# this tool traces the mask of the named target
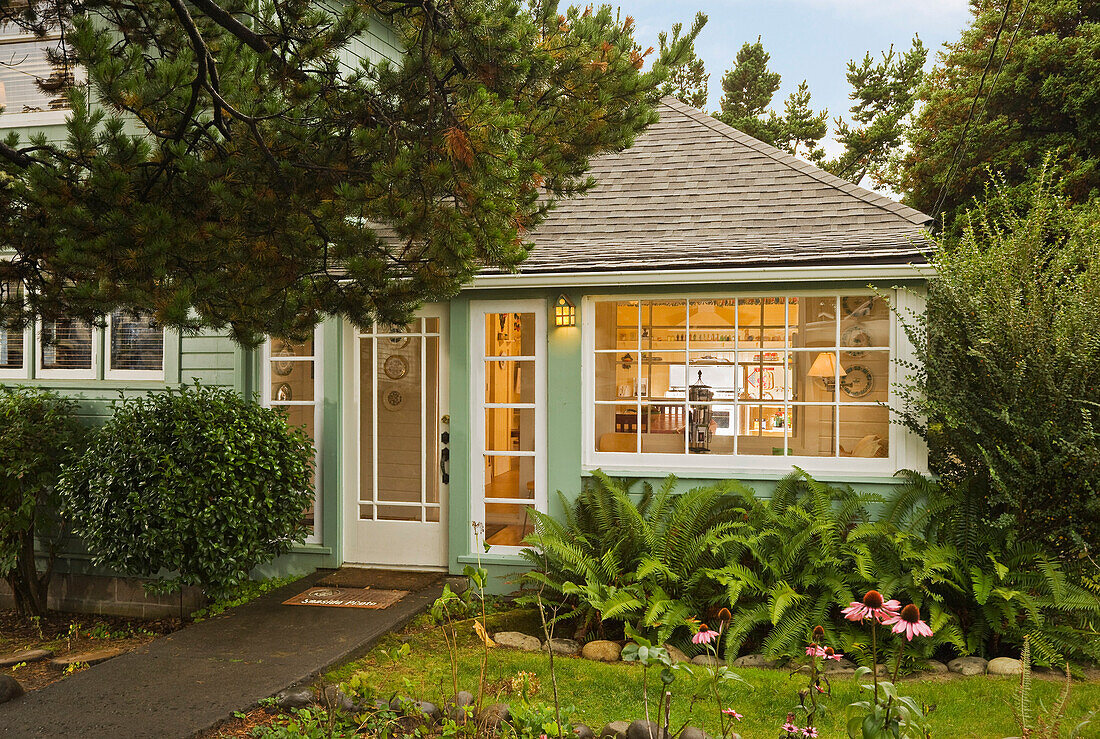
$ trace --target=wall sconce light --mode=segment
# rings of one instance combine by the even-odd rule
[[[832,352],[822,352],[818,354],[808,372],[808,376],[821,378],[826,390],[831,393],[835,390],[838,366],[837,355]],[[841,366],[839,366],[839,376],[842,377],[846,376],[846,370]]]
[[[555,326],[560,327],[571,327],[576,326],[576,307],[564,294],[559,296],[554,306],[554,316]]]

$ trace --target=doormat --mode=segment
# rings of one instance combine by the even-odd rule
[[[411,591],[418,591],[434,584],[442,578],[444,574],[437,572],[404,571],[351,567],[344,567],[326,574],[317,585],[338,588],[373,588]]]
[[[400,601],[409,592],[404,590],[390,590],[367,588],[313,587],[284,601],[284,605],[318,606],[331,607],[378,609],[384,609]]]

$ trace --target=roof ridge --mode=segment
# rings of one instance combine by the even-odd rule
[[[673,96],[665,96],[660,103],[690,118],[696,122],[727,138],[757,151],[780,163],[834,188],[899,217],[913,224],[922,226],[928,224],[933,219],[922,212],[836,176],[810,163],[751,136],[681,101]]]

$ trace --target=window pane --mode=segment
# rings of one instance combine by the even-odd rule
[[[675,403],[642,405],[641,444],[643,453],[686,454],[687,413],[685,404],[681,401]]]
[[[797,348],[824,347],[835,347],[837,326],[836,321],[837,299],[834,295],[826,297],[797,297],[797,309],[792,305],[790,312],[790,346]]]
[[[689,319],[693,349],[698,344],[732,343],[735,328],[736,308],[734,299],[691,299],[689,305]]]
[[[24,361],[24,330],[8,326],[0,326],[0,369],[13,370],[22,369]],[[0,282],[0,303],[9,303],[13,305],[21,305],[23,298],[22,285],[10,282]]]
[[[490,313],[485,315],[486,325],[486,356],[535,356],[535,313]]]
[[[490,360],[485,362],[485,402],[494,404],[499,403],[534,403],[535,387],[535,361]]]
[[[313,361],[284,361],[274,360],[272,364],[270,398],[273,403],[313,401],[315,381],[314,374],[315,370]]]
[[[150,316],[134,316],[118,310],[111,315],[110,344],[110,368],[116,370],[162,371],[163,367],[163,331]]]
[[[637,407],[633,405],[596,405],[594,417],[594,430],[595,450],[602,452],[632,453],[637,451],[638,418]]]
[[[660,352],[685,349],[687,338],[687,300],[662,300],[660,301],[643,301],[642,306],[642,317],[641,338],[643,351]]]
[[[92,370],[92,325],[76,319],[61,319],[57,321],[45,321],[42,325],[42,347],[41,351],[42,369]]]
[[[811,403],[834,402],[836,398],[836,389],[837,371],[843,373],[843,369],[837,367],[837,353],[833,351],[791,352],[792,367],[794,375],[794,384],[796,388],[795,400]]]
[[[535,457],[531,455],[527,456],[504,456],[484,455],[485,475],[485,499],[508,499],[533,500],[535,495],[534,484]]]
[[[688,371],[689,385],[705,385],[710,391],[715,402],[734,400],[737,396],[738,385],[737,380],[737,370],[734,353],[714,350],[703,352],[691,352]]]
[[[888,351],[860,351],[846,352],[842,351],[839,356],[845,373],[840,382],[841,391],[839,395],[841,402],[886,402],[889,397],[889,380],[890,360]]]
[[[786,416],[784,406],[772,405],[753,405],[739,405],[740,434],[738,440],[738,454],[758,456],[782,456],[784,452]]]
[[[638,345],[638,301],[602,301],[595,304],[595,349],[600,350],[636,350]]]
[[[271,356],[273,361],[285,357],[312,357],[314,353],[314,342],[312,337],[304,341],[296,341],[288,339],[278,338],[272,339]],[[400,338],[394,341],[401,341]]]
[[[846,457],[880,458],[889,456],[889,409],[879,406],[843,406],[840,410],[840,455]]]
[[[535,410],[531,408],[492,408],[486,410],[485,443],[485,451],[534,451]]]
[[[0,41],[0,107],[4,108],[4,113],[21,113],[65,109],[69,106],[61,91],[46,93],[39,88],[39,81],[61,82],[64,73],[52,66],[47,57],[47,49],[59,49],[60,43],[57,39],[36,39],[32,38],[15,41]],[[0,34],[19,34],[23,32],[11,26],[0,26]]]
[[[890,346],[889,335],[890,312],[886,300],[871,294],[846,296],[841,298],[841,338],[840,342],[842,347],[886,347]]]
[[[639,368],[637,352],[615,353],[600,353],[595,355],[595,400],[600,401],[613,401],[619,399],[637,397],[639,385],[638,378]]]
[[[790,412],[792,416],[790,428],[790,454],[798,456],[835,456],[834,426],[837,416],[837,409],[835,405],[827,406],[792,406]]]
[[[686,353],[679,351],[663,351],[650,353],[644,352],[641,357],[641,362],[639,387],[642,398],[686,400]]]
[[[485,507],[486,521],[486,542],[491,545],[510,546],[521,546],[524,538],[533,531],[533,519],[529,513],[534,505],[487,503]]]
[[[303,427],[310,440],[316,445],[316,433],[314,408],[310,406],[291,406],[282,408],[286,413],[288,425],[292,427]],[[304,512],[304,519],[306,524],[311,531],[315,531],[316,523],[314,513],[315,502],[311,501]],[[311,481],[312,488],[316,489],[316,469],[314,469]]]

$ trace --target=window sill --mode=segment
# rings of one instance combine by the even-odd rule
[[[28,127],[38,127],[64,124],[71,111],[67,109],[24,113],[0,113],[0,129],[6,129]]]
[[[594,470],[599,470],[612,477],[637,478],[663,478],[671,474],[681,479],[748,480],[778,481],[789,475],[796,465],[818,480],[833,483],[851,483],[899,485],[905,481],[894,473],[876,471],[861,472],[851,468],[843,470],[815,468],[792,461],[790,467],[782,470],[761,468],[731,467],[723,469],[692,467],[630,465],[583,465],[582,476],[591,477]],[[923,474],[928,472],[917,470]]]
[[[530,567],[530,562],[517,554],[486,553],[481,555],[461,555],[456,558],[459,564],[472,564],[514,566]]]
[[[292,547],[290,553],[295,554],[306,554],[331,555],[333,552],[332,548],[318,543],[308,543],[297,544]]]

